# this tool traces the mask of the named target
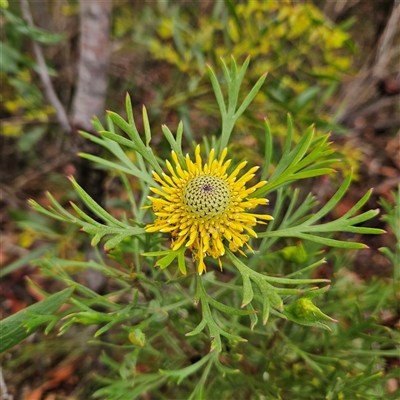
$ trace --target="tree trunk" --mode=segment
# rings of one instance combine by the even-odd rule
[[[96,2],[87,0],[81,0],[80,5],[81,27],[80,52],[80,59],[78,67],[78,75],[77,90],[74,99],[72,109],[72,120],[73,124],[76,128],[88,131],[94,131],[90,122],[94,115],[101,117],[104,113],[104,108],[107,85],[107,72],[110,55],[110,45],[109,40],[112,9],[112,0],[104,0]]]
[[[81,19],[80,26],[80,55],[78,67],[78,77],[75,95],[73,101],[71,118],[74,130],[72,139],[73,141],[72,148],[76,151],[99,155],[102,147],[77,135],[77,129],[95,133],[91,120],[95,115],[103,119],[107,85],[107,73],[110,55],[110,30],[112,11],[112,0],[104,0],[96,2],[87,0],[80,0],[80,15]],[[100,204],[104,204],[104,196],[103,183],[105,176],[104,170],[96,169],[94,164],[83,158],[78,158],[74,163],[77,169],[76,178],[94,200]]]

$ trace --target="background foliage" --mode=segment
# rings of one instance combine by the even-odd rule
[[[2,355],[3,373],[10,393],[18,398],[55,393],[60,398],[87,398],[92,395],[108,399],[141,398],[222,398],[287,399],[398,398],[399,239],[399,190],[379,192],[383,219],[371,225],[388,230],[387,240],[356,236],[356,240],[380,248],[381,254],[342,249],[331,249],[293,234],[282,240],[266,236],[259,255],[250,267],[277,276],[290,275],[306,268],[300,278],[331,279],[331,288],[313,301],[339,324],[328,323],[333,332],[297,325],[271,314],[266,325],[255,319],[255,314],[231,316],[211,307],[212,318],[229,333],[248,339],[248,343],[222,339],[223,352],[209,352],[209,331],[193,336],[184,336],[201,322],[201,304],[192,304],[196,289],[195,276],[181,277],[177,262],[164,269],[153,267],[156,258],[139,256],[143,251],[160,250],[163,240],[131,238],[131,218],[143,223],[148,182],[136,178],[143,162],[127,147],[122,154],[111,140],[87,133],[83,136],[106,148],[98,165],[106,174],[104,185],[105,208],[121,225],[101,244],[113,249],[105,256],[101,248],[88,250],[87,236],[63,221],[77,221],[65,215],[55,222],[29,210],[19,198],[8,209],[3,228],[10,232],[10,241],[19,249],[18,257],[7,257],[1,273],[5,317],[12,313],[17,324],[21,314],[13,314],[19,309],[73,284],[75,290],[69,308],[62,308],[58,314],[47,308],[29,308],[24,321],[34,335]],[[287,132],[286,113],[291,112],[294,121],[293,140],[298,143],[309,125],[315,121],[317,139],[333,128],[336,152],[338,177],[305,181],[268,194],[278,224],[303,207],[315,211],[315,200],[306,196],[311,190],[324,207],[352,166],[365,175],[365,148],[352,146],[347,139],[349,131],[337,123],[339,85],[352,71],[352,56],[360,52],[354,45],[349,22],[336,24],[311,3],[243,2],[219,1],[204,5],[161,2],[150,5],[120,1],[113,7],[113,55],[110,64],[108,106],[125,116],[124,91],[129,90],[139,132],[143,132],[147,113],[139,114],[144,102],[153,128],[152,145],[162,160],[169,155],[170,145],[156,127],[165,122],[174,133],[182,119],[185,151],[204,136],[210,144],[221,130],[219,112],[206,71],[206,63],[212,66],[224,84],[218,57],[234,55],[242,62],[249,53],[252,59],[240,93],[246,94],[266,70],[270,72],[258,96],[238,121],[233,134],[232,151],[237,159],[247,158],[264,166],[264,149],[272,146],[271,167],[262,171],[270,178],[284,151]],[[30,49],[31,40],[41,44],[46,53],[49,70],[59,95],[67,109],[75,88],[66,67],[76,61],[76,22],[80,6],[72,1],[51,9],[55,20],[71,22],[61,35],[30,27],[23,21],[18,4],[2,5],[2,25],[3,57],[0,71],[2,82],[2,140],[6,151],[13,152],[17,161],[8,172],[15,179],[5,183],[5,194],[12,200],[7,184],[45,206],[56,201],[73,214],[66,200],[80,201],[63,176],[75,171],[71,159],[32,175],[31,171],[50,164],[44,156],[59,156],[59,150],[69,146],[69,137],[61,134],[37,78],[37,65]],[[217,268],[204,277],[204,290],[216,301],[237,309],[242,302],[241,279],[229,264],[221,274]],[[326,224],[346,214],[367,191],[362,180],[323,217]],[[373,194],[360,211],[378,207]],[[269,143],[263,118],[267,116],[274,140]],[[347,233],[335,233],[334,239],[348,241]],[[82,157],[98,163],[97,155],[85,153]],[[370,267],[359,254],[366,254],[376,266]],[[107,131],[114,131],[112,119],[106,118]],[[20,172],[26,173],[30,188],[26,189]],[[52,191],[53,198],[43,196],[43,187]],[[293,293],[283,300],[294,302]],[[96,130],[104,130],[97,119]],[[326,264],[315,264],[324,256]],[[85,210],[92,219],[94,210]],[[385,167],[395,168],[394,160]]]

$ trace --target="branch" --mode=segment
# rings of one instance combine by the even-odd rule
[[[389,68],[392,64],[396,65],[397,50],[398,46],[393,42],[399,30],[400,10],[400,3],[396,2],[389,16],[384,30],[375,49],[368,57],[360,71],[356,79],[345,87],[342,97],[338,102],[343,111],[337,116],[336,121],[340,124],[350,126],[353,121],[361,114],[366,115],[365,108],[374,107],[379,107],[374,104],[380,101],[380,95],[377,89],[380,80],[390,74]],[[393,73],[397,74],[397,70]]]
[[[55,91],[49,75],[43,53],[41,48],[37,42],[33,41],[33,49],[38,66],[38,72],[41,80],[44,86],[45,92],[47,98],[50,103],[55,109],[58,121],[62,128],[66,132],[71,132],[71,126],[68,119],[66,112]],[[31,25],[34,26],[32,15],[30,9],[28,0],[21,0],[21,7],[23,16],[26,22]]]
[[[400,16],[400,2],[395,2],[394,6],[384,31],[382,34],[378,44],[378,48],[376,54],[375,64],[373,68],[373,75],[379,77],[384,77],[388,64],[390,60],[391,56],[390,52],[393,41],[395,37],[399,32]]]
[[[334,2],[327,1],[324,7],[324,14],[328,16],[332,21],[336,21],[339,17],[346,13],[349,9],[354,7],[361,1],[359,0],[344,0],[340,1]]]

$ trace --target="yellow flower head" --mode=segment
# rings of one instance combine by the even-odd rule
[[[245,210],[268,204],[268,199],[247,197],[257,189],[267,184],[263,180],[252,187],[246,188],[246,183],[252,179],[259,167],[254,167],[238,178],[239,173],[245,166],[247,162],[240,163],[231,174],[226,173],[232,160],[224,161],[227,154],[226,147],[222,152],[220,159],[214,159],[214,148],[210,152],[208,162],[203,165],[198,144],[195,151],[195,163],[187,155],[185,160],[186,165],[181,166],[176,153],[172,152],[172,158],[175,164],[175,169],[168,160],[166,164],[171,176],[164,174],[161,178],[157,173],[153,172],[154,179],[161,184],[161,189],[151,188],[153,192],[162,197],[158,198],[149,196],[154,213],[157,217],[153,224],[149,224],[146,228],[146,232],[170,232],[172,236],[172,250],[177,250],[183,245],[190,249],[198,263],[198,270],[200,274],[206,270],[203,258],[207,255],[219,260],[219,264],[222,269],[220,258],[225,253],[224,238],[229,245],[229,249],[234,252],[238,251],[244,254],[239,248],[245,245],[252,251],[248,243],[250,236],[257,237],[256,232],[250,228],[258,223],[265,223],[259,220],[272,220],[272,216],[249,213]]]

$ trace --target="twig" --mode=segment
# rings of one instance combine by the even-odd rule
[[[37,42],[33,41],[33,48],[36,60],[38,64],[38,71],[42,82],[44,86],[45,92],[49,102],[55,109],[58,121],[65,132],[71,132],[71,126],[68,119],[66,112],[55,91],[49,75],[41,47],[39,45]],[[32,15],[30,9],[28,0],[21,0],[21,7],[23,16],[27,23],[34,26]]]
[[[379,41],[378,48],[376,54],[375,64],[373,68],[373,72],[374,76],[380,77],[384,77],[385,71],[390,58],[389,50],[392,44],[394,38],[396,34],[399,30],[400,14],[400,2],[395,2],[394,6],[384,31]]]
[[[46,160],[38,166],[36,168],[32,168],[27,172],[22,175],[20,175],[13,181],[12,186],[14,189],[18,190],[22,188],[26,185],[31,183],[35,179],[52,171],[57,168],[66,164],[70,161],[71,155],[67,153],[64,153],[50,160]]]
[[[367,106],[366,106],[357,113],[357,117],[362,117],[370,115],[379,111],[383,108],[393,106],[397,104],[398,104],[398,98],[394,97],[383,97],[378,100]]]
[[[8,205],[13,208],[17,208],[17,207],[22,210],[27,206],[26,202],[25,202],[21,199],[19,197],[16,192],[18,191],[14,188],[14,187],[6,185],[3,181],[0,188],[0,200],[4,203]]]
[[[2,370],[0,367],[0,400],[13,400],[13,396],[9,394],[8,395],[7,387],[4,380],[2,372]]]
[[[324,13],[333,21],[335,21],[349,9],[357,5],[360,1],[361,0],[343,0],[341,1],[333,2],[327,1],[324,8]]]
[[[339,102],[343,111],[337,115],[336,122],[349,126],[359,115],[367,115],[384,106],[386,102],[391,103],[391,100],[382,99],[377,91],[377,87],[379,80],[388,74],[389,61],[394,58],[397,50],[393,44],[393,40],[398,29],[400,14],[400,3],[396,2],[387,21],[385,29],[381,35],[378,44],[376,48],[368,57],[355,80],[346,86]]]

